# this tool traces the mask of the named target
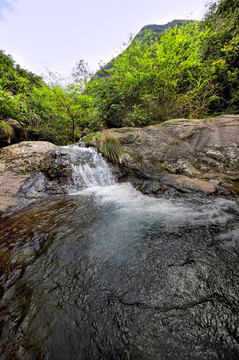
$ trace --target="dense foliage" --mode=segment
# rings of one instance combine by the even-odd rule
[[[202,24],[204,29],[208,30],[208,36],[201,46],[202,50],[203,61],[210,66],[212,71],[212,81],[217,85],[220,96],[220,107],[212,110],[232,112],[238,113],[239,109],[239,36],[239,4],[238,0],[222,0],[211,4]]]
[[[8,117],[12,117],[18,120],[23,120],[28,111],[27,102],[28,104],[28,96],[34,86],[38,86],[42,82],[41,78],[36,76],[32,73],[20,68],[20,66],[15,64],[13,60],[10,56],[5,55],[3,51],[0,51],[0,114],[2,118]]]
[[[187,117],[204,116],[209,104],[217,99],[216,90],[211,81],[211,74],[210,69],[205,69],[204,63],[200,56],[200,45],[207,36],[207,31],[201,30],[198,23],[191,23],[180,27],[176,26],[162,35],[159,39],[151,39],[151,33],[146,33],[147,41],[143,42],[136,38],[127,51],[123,52],[114,64],[112,68],[108,70],[110,77],[95,79],[88,84],[88,91],[96,100],[99,111],[107,126],[143,126],[162,121],[175,116],[183,116]]]
[[[153,26],[153,33],[148,31],[147,27],[143,28],[140,36],[136,36],[131,45],[114,62],[112,67],[107,69],[108,77],[93,79],[88,86],[88,90],[94,97],[105,126],[111,127],[126,126],[143,126],[160,122],[173,117],[183,117],[190,118],[203,117],[226,112],[232,113],[239,111],[239,92],[238,88],[239,80],[239,2],[235,0],[223,0],[211,3],[202,23],[188,22],[167,29],[157,37]]]
[[[25,128],[28,132],[30,138],[41,140],[48,140],[58,144],[63,144],[72,141],[79,137],[82,131],[91,131],[98,130],[100,126],[99,121],[92,97],[83,93],[84,84],[80,78],[79,71],[75,71],[75,80],[70,84],[62,86],[60,84],[61,78],[59,79],[51,74],[47,85],[42,78],[35,75],[23,69],[12,60],[13,59],[2,51],[0,53],[0,117],[2,128],[5,124],[3,120],[9,117],[18,120]],[[80,69],[83,74],[86,70],[81,67]]]
[[[135,40],[140,40],[138,41],[142,42],[146,41],[147,43],[148,37],[145,35],[150,32],[150,39],[153,40],[160,40],[161,35],[167,30],[168,30],[176,26],[180,26],[193,21],[187,20],[174,20],[164,25],[155,25],[157,24],[148,25],[144,26],[135,37]],[[101,69],[94,75],[98,77],[98,78],[103,77],[109,76],[110,75],[109,70],[113,67],[114,63],[118,61],[118,59],[121,55],[114,57],[110,62],[109,62],[101,67]],[[133,34],[131,34],[128,41],[122,44],[126,47],[126,51],[129,51],[131,46],[135,44],[132,42],[133,38]]]
[[[59,144],[74,141],[82,135],[102,129],[103,127],[142,126],[153,124],[175,117],[197,118],[227,112],[239,112],[239,4],[238,0],[221,0],[211,4],[202,22],[169,23],[163,27],[155,25],[144,27],[127,48],[107,66],[103,67],[103,76],[98,72],[93,78],[83,60],[75,68],[72,81],[63,85],[55,79],[47,82],[15,64],[11,57],[0,51],[0,119],[11,117],[21,122],[32,138],[49,140]]]

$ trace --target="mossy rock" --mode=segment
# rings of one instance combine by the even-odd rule
[[[12,137],[13,137],[14,131],[12,127],[4,121],[2,121],[4,120],[0,121],[0,147],[4,147],[5,146],[10,145]]]

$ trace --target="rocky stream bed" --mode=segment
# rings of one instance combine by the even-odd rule
[[[95,149],[72,146],[60,148],[45,142],[24,142],[0,149],[0,194],[2,214],[0,220],[0,358],[5,360],[46,359],[75,359],[190,360],[239,359],[239,207],[237,187],[238,181],[238,116],[221,118],[216,126],[214,118],[206,123],[201,120],[185,124],[183,120],[171,120],[160,127],[140,129],[114,129],[125,151],[120,169],[111,168]],[[181,134],[184,128],[188,135],[166,151],[162,147],[165,132]],[[152,153],[152,147],[160,150],[156,155]],[[213,130],[205,134],[205,125]],[[147,133],[156,140],[147,141]],[[7,210],[7,205],[16,205]],[[146,153],[142,157],[143,146]],[[152,167],[152,155],[155,159]]]

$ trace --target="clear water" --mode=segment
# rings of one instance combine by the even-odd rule
[[[70,147],[74,169],[74,185],[70,187],[68,196],[44,200],[8,215],[0,220],[0,278],[1,284],[0,353],[2,359],[180,359],[239,359],[239,354],[239,288],[239,232],[238,228],[239,210],[237,202],[223,199],[167,199],[144,196],[127,183],[118,184],[103,158],[93,150]]]

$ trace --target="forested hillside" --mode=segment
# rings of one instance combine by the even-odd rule
[[[90,132],[101,130],[105,127],[144,126],[161,122],[174,117],[199,118],[225,113],[239,113],[239,4],[238,0],[222,0],[211,4],[202,22],[191,22],[177,24],[166,29],[158,25],[147,26],[142,29],[139,35],[134,38],[130,46],[116,58],[107,69],[107,76],[102,77],[98,72],[88,83],[89,71],[82,60],[74,70],[72,83],[63,86],[52,77],[50,82],[46,84],[43,79],[23,69],[14,63],[13,59],[1,50],[0,55],[0,132],[7,129],[6,119],[10,117],[18,120],[27,131],[30,138],[49,140],[58,144],[68,143]],[[156,35],[158,28],[165,30],[160,35]]]
[[[47,85],[40,76],[36,76],[15,64],[14,60],[8,55],[1,51],[0,58],[0,139],[4,132],[11,130],[4,120],[10,117],[18,120],[27,131],[29,138],[40,140],[48,140],[58,144],[63,144],[72,141],[80,134],[79,132],[85,130],[86,132],[89,126],[91,130],[98,129],[100,125],[97,124],[98,118],[95,120],[95,109],[92,96],[82,94],[84,85],[78,77],[78,81],[67,86],[61,86],[59,81],[55,76],[51,74],[49,83]],[[96,126],[93,125],[96,120]]]
[[[127,52],[129,51],[131,46],[135,43],[136,39],[141,42],[149,40],[148,39],[147,34],[150,33],[150,40],[157,41],[155,40],[160,41],[160,38],[163,32],[170,29],[177,25],[177,26],[181,26],[192,21],[184,20],[175,20],[163,25],[155,25],[157,24],[148,25],[144,26],[135,37],[133,39],[131,34],[128,44],[124,43],[125,46],[127,46],[125,51]],[[110,76],[108,70],[112,68],[114,63],[118,61],[119,56],[114,57],[110,62],[103,66],[102,67],[95,75],[95,76],[102,77]]]

